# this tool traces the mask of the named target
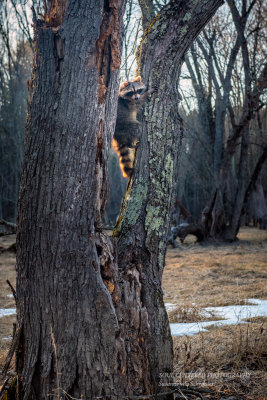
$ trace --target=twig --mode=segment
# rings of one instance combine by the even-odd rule
[[[181,395],[182,396],[178,395],[179,397],[179,399],[185,400],[183,399],[187,400],[187,398],[179,388],[179,391]]]
[[[36,27],[37,25],[37,17],[36,12],[34,6],[31,7],[33,18],[32,16],[34,26]]]
[[[162,397],[171,394],[177,393],[177,394],[176,398],[181,399],[187,399],[186,395],[193,395],[201,399],[201,400],[205,400],[205,396],[204,398],[201,393],[204,393],[213,394],[215,390],[211,390],[206,388],[200,388],[193,386],[189,386],[179,385],[179,386],[172,390],[168,392],[164,392],[155,394],[148,395],[130,396],[123,397],[124,400],[142,400]]]
[[[204,400],[204,398],[201,394],[200,392],[193,390],[188,389],[187,391],[187,389],[183,389],[183,391],[185,394],[189,394],[189,395],[191,394],[195,396],[201,398],[199,399]]]
[[[73,397],[66,392],[65,390],[61,389],[63,393],[67,398],[67,399],[74,400],[83,400],[81,399],[80,399]]]
[[[5,377],[11,361],[14,354],[18,346],[20,335],[22,330],[23,322],[23,317],[21,322],[20,322],[15,334],[12,340],[12,343],[7,356],[6,359],[4,367],[2,371],[3,377]]]
[[[5,381],[0,391],[0,399],[3,394],[6,388],[8,382],[10,378],[9,376]]]
[[[215,391],[211,389],[205,388],[194,386],[189,386],[179,385],[180,389],[184,391],[185,393],[187,389],[188,390],[204,393],[210,394],[215,393]]]
[[[128,396],[122,398],[125,400],[145,400],[151,398],[157,398],[171,394],[175,393],[179,389],[175,389],[173,390],[168,392],[164,392],[155,394],[148,395],[132,396]]]
[[[57,382],[57,388],[58,396],[58,400],[60,400],[60,394],[59,379],[58,362],[57,355],[57,351],[55,339],[52,327],[52,324],[51,327],[51,334],[52,344],[54,349],[55,357],[56,366]]]
[[[16,292],[14,288],[9,280],[6,281],[9,286],[11,290],[16,303],[17,303],[17,299]]]

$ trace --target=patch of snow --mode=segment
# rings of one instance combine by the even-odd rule
[[[260,316],[267,316],[267,300],[253,299],[248,299],[249,305],[236,305],[217,307],[208,307],[204,308],[204,311],[213,313],[217,315],[223,319],[215,321],[208,321],[189,323],[170,323],[171,330],[172,336],[182,336],[186,335],[191,336],[202,331],[207,331],[207,327],[212,325],[214,326],[231,325],[241,323],[248,323],[244,319]],[[167,310],[169,310],[166,305]],[[174,309],[175,307],[171,308]]]
[[[225,321],[207,321],[205,322],[182,323],[172,323],[170,324],[171,330],[171,334],[174,336],[185,336],[183,335],[191,336],[198,333],[202,331],[207,331],[206,327],[213,325],[215,325],[215,323],[223,322]]]
[[[8,308],[6,309],[0,309],[0,318],[4,316],[8,316],[11,315],[16,314],[16,309],[14,308]]]
[[[177,307],[176,304],[170,303],[165,303],[165,307],[167,311],[171,311]]]
[[[9,337],[3,337],[2,340],[7,341],[8,340],[12,340],[12,336],[7,336]]]

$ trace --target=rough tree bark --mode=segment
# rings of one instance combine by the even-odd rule
[[[25,146],[25,155],[19,200],[17,278],[17,303],[18,323],[12,349],[18,344],[16,359],[19,398],[39,400],[63,396],[67,393],[76,398],[124,399],[134,394],[151,394],[163,390],[159,386],[159,374],[172,371],[172,346],[170,332],[162,295],[161,282],[177,168],[180,134],[176,103],[176,86],[184,54],[197,34],[221,3],[221,0],[173,1],[157,17],[142,41],[141,68],[145,82],[158,86],[158,91],[146,108],[142,127],[143,137],[138,153],[138,166],[129,186],[120,228],[118,232],[118,263],[115,243],[103,234],[101,226],[107,195],[107,156],[115,121],[118,86],[118,70],[120,63],[120,32],[124,1],[114,0],[96,2],[92,0],[70,1],[48,1],[44,21],[35,21],[36,47]],[[161,397],[167,399],[173,396],[167,394]]]
[[[101,232],[101,224],[107,196],[107,158],[115,123],[120,61],[120,44],[122,17],[125,1],[79,1],[49,1],[44,21],[35,21],[36,45],[25,146],[25,155],[20,192],[17,245],[17,310],[18,316],[17,339],[19,343],[16,364],[19,381],[20,398],[44,399],[61,397],[65,392],[74,397],[90,399],[100,396],[108,398],[120,398],[131,389],[126,382],[125,346],[120,333],[119,291],[112,244]]]
[[[170,224],[171,209],[174,201],[179,155],[181,148],[182,123],[178,113],[178,84],[182,62],[186,51],[198,33],[220,5],[221,1],[207,1],[171,1],[151,22],[140,44],[138,58],[139,72],[149,87],[157,87],[157,92],[153,94],[145,107],[141,129],[141,141],[137,152],[135,173],[129,184],[122,208],[121,215],[115,232],[118,242],[118,260],[120,276],[132,310],[145,310],[146,319],[139,318],[138,324],[144,333],[143,338],[144,349],[147,353],[147,361],[143,366],[143,371],[150,370],[154,392],[159,390],[160,374],[172,371],[172,344],[168,320],[164,304],[161,283]],[[143,354],[143,348],[137,345],[137,333],[129,338],[129,346]],[[130,323],[131,316],[125,315],[125,320]],[[140,364],[140,358],[136,361]]]

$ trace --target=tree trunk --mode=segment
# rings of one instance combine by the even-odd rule
[[[105,207],[107,188],[107,158],[115,123],[120,59],[120,33],[124,1],[98,2],[69,0],[64,14],[65,3],[57,8],[53,2],[44,22],[36,21],[36,47],[25,146],[25,160],[23,169],[19,202],[17,276],[18,325],[19,343],[16,366],[20,384],[20,398],[26,399],[30,397],[37,399],[60,398],[65,393],[78,398],[92,399],[101,396],[108,398],[120,398],[127,393],[132,393],[131,381],[126,379],[125,343],[120,325],[120,293],[118,287],[118,278],[112,242],[101,233],[101,221]]]
[[[242,157],[242,150],[241,155],[240,166],[241,168],[239,181],[240,183],[238,187],[236,200],[233,213],[233,218],[226,230],[225,237],[229,240],[234,240],[238,232],[239,227],[241,222],[242,213],[244,213],[248,200],[249,196],[253,193],[260,194],[260,186],[257,182],[261,171],[264,164],[267,158],[267,147],[264,148],[263,151],[257,161],[252,174],[249,180],[247,180],[247,164],[246,166],[247,158],[245,155],[248,139],[246,136],[242,142],[242,145],[244,146],[243,153],[243,160]],[[266,211],[263,204],[259,207],[260,201],[258,205],[260,214],[263,221],[266,217]],[[259,197],[264,202],[263,190]]]
[[[178,94],[177,90],[181,67],[185,53],[196,36],[222,2],[221,1],[209,1],[171,1],[151,23],[141,42],[138,53],[139,72],[149,87],[157,87],[157,92],[153,94],[145,107],[141,129],[141,138],[137,153],[135,171],[128,187],[115,233],[118,239],[118,257],[120,277],[124,277],[125,291],[133,310],[142,307],[145,311],[145,323],[139,318],[139,324],[144,333],[143,339],[147,354],[155,393],[161,390],[160,374],[172,372],[172,343],[168,319],[163,300],[161,284],[170,225],[171,211],[175,198],[175,190],[177,177],[179,156],[181,149],[182,121],[178,113]],[[137,337],[129,337],[129,345],[136,351]],[[136,296],[136,287],[140,296]],[[147,363],[142,367],[146,371]]]
[[[253,225],[260,228],[261,229],[267,229],[267,208],[266,199],[265,199],[263,187],[259,179],[253,186],[253,190],[250,196],[250,212],[248,216],[249,217],[248,221],[249,223],[252,219],[253,221]]]
[[[225,122],[226,108],[221,99],[216,99],[216,103],[215,114],[216,114],[215,121],[215,128],[214,149],[214,166],[213,168],[214,172],[214,176],[216,176],[218,172],[222,162],[223,151],[225,134],[225,126],[224,128]]]
[[[234,200],[234,204],[232,208],[231,219],[224,235],[226,239],[230,240],[234,240],[238,233],[240,226],[242,212],[244,204],[246,190],[248,186],[248,179],[247,179],[249,175],[248,164],[249,126],[247,126],[243,134],[241,144],[241,151],[239,164],[238,179],[238,184],[236,188],[235,198]]]

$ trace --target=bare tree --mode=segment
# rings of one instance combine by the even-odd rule
[[[186,64],[191,77],[198,104],[198,116],[202,132],[195,130],[194,139],[201,145],[204,156],[199,158],[204,163],[202,169],[199,161],[199,171],[208,177],[206,188],[213,182],[213,186],[204,213],[204,228],[206,236],[234,240],[239,230],[242,213],[244,209],[245,195],[251,179],[258,178],[253,171],[261,171],[258,167],[258,162],[264,153],[264,136],[261,137],[262,151],[253,152],[253,161],[249,167],[249,143],[253,134],[250,128],[250,123],[260,108],[264,105],[262,95],[267,85],[265,57],[262,47],[265,32],[261,13],[262,9],[262,1],[242,2],[240,12],[237,6],[238,2],[229,1],[230,9],[221,11],[221,23],[217,15],[205,30],[201,38],[197,38],[197,46],[191,47],[191,58],[186,58]],[[213,170],[207,166],[213,164]],[[204,71],[203,64],[207,66]]]
[[[4,1],[0,6],[0,41],[1,45],[0,58],[0,91],[1,95],[0,110],[0,212],[0,218],[12,221],[16,219],[19,182],[23,153],[24,130],[27,106],[27,79],[29,79],[32,59],[32,55],[31,44],[26,36],[20,31],[16,33],[16,41],[14,38],[15,33],[12,29],[11,16],[14,17],[10,9],[11,5]]]

